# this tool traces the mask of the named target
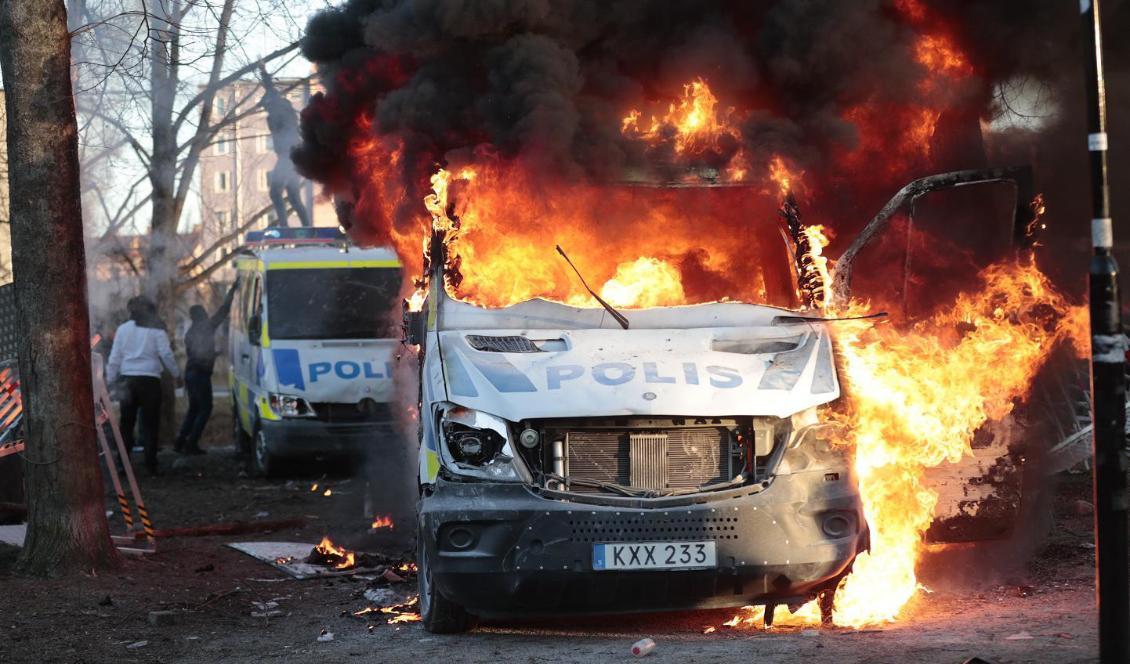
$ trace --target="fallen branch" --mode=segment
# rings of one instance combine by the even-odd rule
[[[276,530],[295,527],[303,527],[307,523],[304,518],[287,519],[270,521],[242,522],[234,522],[168,529],[158,529],[153,532],[156,538],[231,535]]]

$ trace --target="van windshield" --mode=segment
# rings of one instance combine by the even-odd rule
[[[394,311],[401,281],[399,268],[317,268],[313,269],[271,269],[267,274],[268,331],[271,339],[360,339],[389,338],[400,335],[394,329]]]

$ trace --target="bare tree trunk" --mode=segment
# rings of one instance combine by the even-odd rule
[[[179,215],[176,209],[176,180],[178,149],[173,117],[177,91],[180,36],[180,1],[153,4],[154,28],[149,42],[150,56],[152,139],[152,155],[150,177],[153,189],[151,231],[147,258],[148,278],[146,292],[157,304],[159,316],[169,326],[170,340],[176,344],[176,238]],[[162,395],[158,443],[165,446],[176,433],[174,384],[166,375],[162,380]]]
[[[18,565],[26,573],[52,575],[79,570],[115,566],[120,558],[109,537],[95,440],[85,266],[76,125],[70,73],[70,42],[63,0],[0,0],[0,61],[6,86],[14,270],[20,341],[20,370],[25,409],[26,461],[29,531]]]

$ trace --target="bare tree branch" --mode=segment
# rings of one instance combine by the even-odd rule
[[[228,243],[236,239],[268,214],[273,209],[273,205],[267,205],[253,215],[245,222],[233,231],[219,238],[211,245],[187,263],[180,266],[179,270],[183,273],[189,273],[204,263],[208,256]],[[288,211],[288,218],[292,211]]]
[[[174,122],[174,129],[179,129],[189,116],[192,110],[197,104],[201,103],[207,94],[214,95],[215,91],[241,78],[248,73],[255,70],[260,64],[264,64],[299,48],[300,42],[296,41],[289,45],[273,52],[253,62],[247,64],[225,77],[219,79],[213,84],[202,90],[186,103]]]

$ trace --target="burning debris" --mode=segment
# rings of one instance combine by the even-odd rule
[[[387,624],[397,624],[417,622],[421,619],[418,610],[418,597],[414,596],[407,600],[393,605],[376,607],[371,606],[352,613],[356,617],[364,617],[368,619],[378,618]]]
[[[370,526],[370,530],[380,530],[385,529],[392,530],[394,527],[394,523],[390,515],[380,515],[375,517]]]
[[[335,570],[349,570],[375,573],[375,579],[383,579],[383,583],[404,583],[413,578],[416,572],[415,562],[402,558],[372,553],[351,551],[337,544],[327,535],[322,538],[321,542],[314,546],[304,562],[311,564],[329,567]]]
[[[356,553],[335,544],[328,535],[322,538],[321,542],[314,547],[305,562],[313,564],[323,565],[338,570],[352,569],[357,566]]]

